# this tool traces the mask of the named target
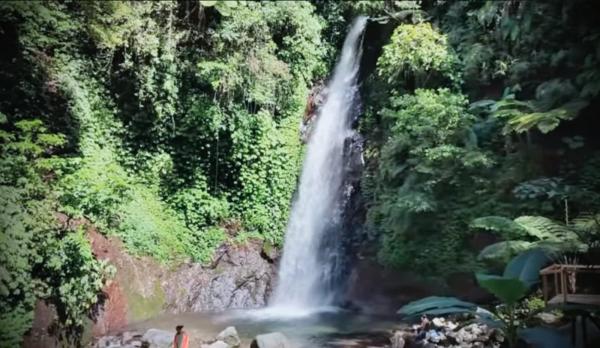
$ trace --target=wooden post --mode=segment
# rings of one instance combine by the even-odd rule
[[[548,282],[547,275],[543,273],[542,278],[543,285],[542,288],[545,305],[547,305],[548,301]]]
[[[568,293],[567,284],[568,279],[565,278],[567,278],[566,274],[566,270],[562,267],[561,268],[561,278],[563,297],[563,302],[566,303],[567,303],[567,297]]]

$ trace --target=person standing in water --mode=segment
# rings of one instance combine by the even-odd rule
[[[173,346],[175,348],[189,348],[189,337],[185,331],[183,331],[183,325],[180,325],[176,326],[176,333],[174,337],[174,341]]]

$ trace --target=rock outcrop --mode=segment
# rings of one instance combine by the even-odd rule
[[[255,308],[264,306],[271,288],[271,280],[275,270],[271,263],[260,255],[262,247],[259,243],[250,243],[242,246],[235,246],[231,245],[222,247],[218,250],[216,261],[209,267],[196,264],[185,264],[168,276],[163,283],[168,311],[175,313],[185,312],[218,311],[235,308]]]
[[[182,264],[175,269],[170,269],[147,257],[135,257],[128,254],[119,240],[115,238],[108,238],[96,231],[90,223],[86,224],[93,251],[98,259],[106,260],[116,268],[116,276],[105,286],[100,302],[95,310],[93,330],[93,336],[101,336],[120,330],[130,323],[145,320],[164,312],[178,313],[185,312],[218,311],[229,309],[253,308],[264,306],[271,290],[276,263],[273,259],[278,253],[269,245],[269,255],[265,254],[262,243],[254,241],[241,245],[226,244],[220,247],[215,254],[214,261],[209,265],[202,265],[195,263]]]
[[[324,104],[327,96],[328,91],[324,81],[319,81],[312,87],[309,93],[303,118],[300,130],[300,137],[302,142],[307,144],[313,129],[322,105]]]

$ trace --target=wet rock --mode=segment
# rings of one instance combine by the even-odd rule
[[[256,336],[252,343],[250,347],[253,348],[292,348],[291,344],[285,335],[279,332],[273,332],[275,333],[264,334]]]
[[[391,341],[391,348],[404,348],[406,343],[405,339],[404,338],[404,333],[400,331],[396,331],[398,332],[395,332],[390,341]]]
[[[536,317],[540,319],[543,322],[547,324],[555,324],[561,321],[561,317],[562,316],[551,313],[543,312],[536,315]]]
[[[393,344],[401,338],[407,347],[428,347],[432,348],[445,347],[478,348],[499,348],[504,340],[502,333],[498,330],[490,328],[483,324],[478,323],[474,323],[461,327],[459,323],[440,317],[430,320],[423,318],[420,324],[414,325],[411,329],[396,331],[390,339],[392,343],[392,348],[396,348]]]
[[[168,331],[156,329],[150,329],[142,336],[143,340],[149,342],[151,347],[160,348],[171,348],[173,341],[174,333]]]
[[[322,80],[316,83],[311,89],[308,96],[305,110],[302,122],[300,128],[300,138],[303,143],[307,143],[309,139],[321,109],[325,102],[329,91],[324,81]]]
[[[233,347],[222,341],[219,340],[210,344],[203,344],[202,343],[201,348],[228,348]]]
[[[240,346],[241,342],[236,329],[232,326],[230,326],[218,334],[216,338],[218,341],[222,341],[226,343],[228,348],[236,348]],[[210,347],[213,348],[218,348],[216,347]]]
[[[275,272],[274,266],[261,256],[262,245],[258,243],[251,243],[247,245],[239,246],[229,245],[220,247],[212,265],[208,267],[197,264],[187,264],[182,266],[172,274],[172,276],[163,283],[167,304],[167,310],[173,313],[211,311],[221,311],[226,309],[257,308],[265,305],[271,288],[271,280]]]
[[[265,260],[270,263],[274,263],[279,257],[280,256],[279,251],[273,244],[267,241],[264,241],[262,245],[261,256]]]

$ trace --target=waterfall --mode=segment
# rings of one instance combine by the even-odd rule
[[[284,310],[303,311],[332,305],[336,294],[336,280],[340,275],[339,258],[340,248],[331,244],[339,243],[335,229],[339,229],[341,214],[340,204],[344,174],[344,148],[346,140],[353,134],[351,127],[351,116],[357,93],[357,78],[362,50],[362,39],[367,19],[359,16],[354,22],[345,40],[340,57],[328,86],[327,98],[319,113],[315,126],[308,143],[298,190],[291,214],[287,229],[278,283],[270,303],[270,307]]]

